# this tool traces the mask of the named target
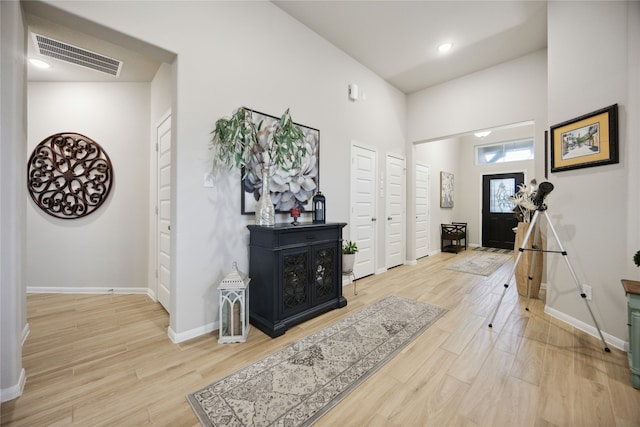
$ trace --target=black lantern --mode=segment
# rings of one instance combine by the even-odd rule
[[[319,190],[313,198],[313,224],[324,224],[326,219],[326,214],[325,197]]]

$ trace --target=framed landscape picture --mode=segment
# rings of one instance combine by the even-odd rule
[[[556,172],[617,163],[619,162],[618,145],[618,135],[617,104],[550,127],[551,163],[551,172]]]
[[[454,204],[453,194],[454,184],[454,174],[442,171],[440,173],[440,208],[453,208]]]
[[[277,213],[289,213],[292,208],[298,208],[302,212],[309,212],[313,211],[312,199],[319,187],[319,152],[320,130],[295,123],[302,131],[304,135],[304,142],[307,152],[300,167],[292,170],[286,170],[282,168],[276,168],[272,171],[269,183],[270,195]],[[241,213],[247,215],[254,214],[256,205],[262,190],[262,182],[261,165],[257,163],[242,169],[241,186]],[[274,126],[281,120],[277,117],[248,109],[252,112],[252,121],[257,124],[263,121],[258,137],[261,144],[266,142]]]

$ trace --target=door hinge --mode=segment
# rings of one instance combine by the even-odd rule
[[[158,271],[156,268],[155,273],[155,277],[158,278]]]
[[[158,215],[158,207],[156,204],[155,209],[155,214]]]
[[[155,143],[155,151],[158,152],[159,150],[159,148],[158,143]]]

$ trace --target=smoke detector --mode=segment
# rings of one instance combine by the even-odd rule
[[[39,54],[69,63],[77,65],[114,76],[118,77],[123,65],[122,61],[94,52],[60,41],[44,36],[32,33],[35,46]]]

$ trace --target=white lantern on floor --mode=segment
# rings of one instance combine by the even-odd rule
[[[248,336],[250,327],[249,322],[249,293],[248,288],[250,279],[238,270],[236,262],[233,262],[232,271],[224,278],[218,287],[220,298],[219,343],[230,343],[245,342]]]

